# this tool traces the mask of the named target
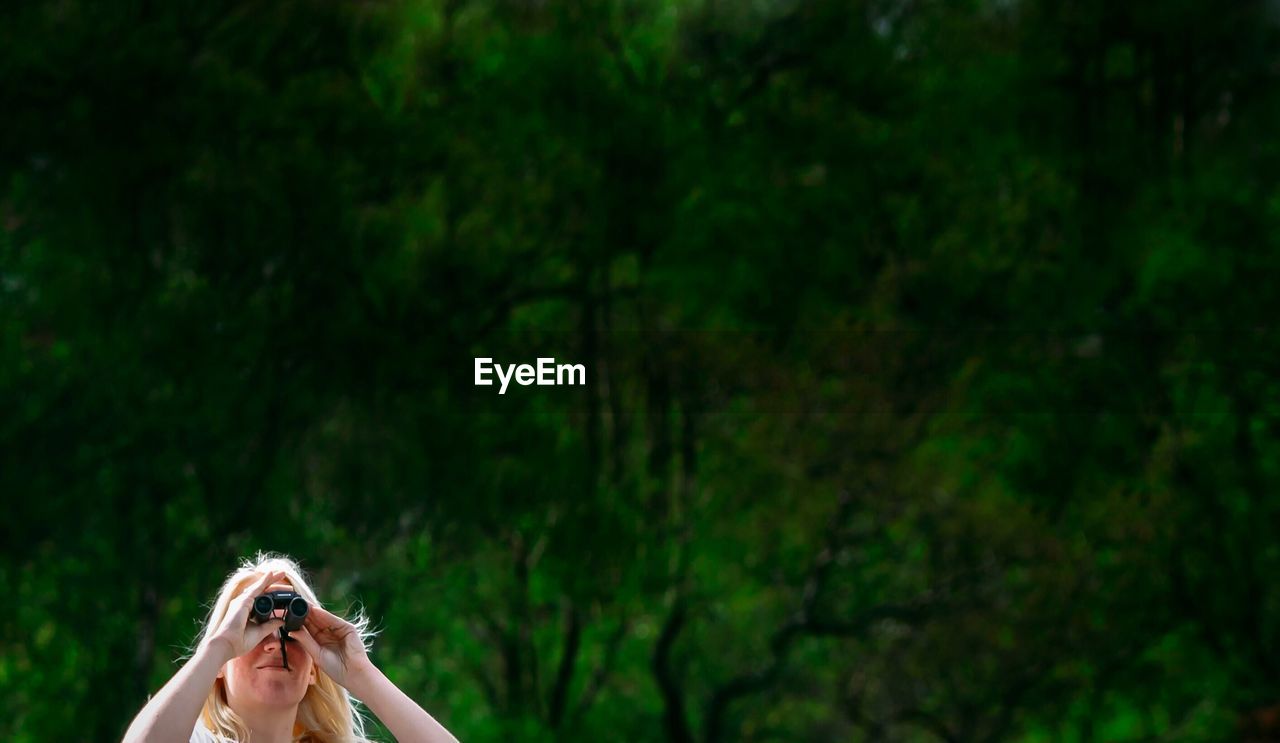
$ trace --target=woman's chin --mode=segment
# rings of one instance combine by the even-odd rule
[[[279,679],[266,679],[255,686],[259,703],[270,706],[292,706],[300,703],[306,692],[306,686],[299,686],[294,679],[283,673],[278,673]]]

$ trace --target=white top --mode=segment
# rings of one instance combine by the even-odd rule
[[[204,726],[203,722],[197,722],[188,743],[237,743],[231,739],[223,737],[214,733]]]

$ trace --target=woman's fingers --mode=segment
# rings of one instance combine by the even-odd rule
[[[280,572],[272,571],[263,574],[255,581],[247,586],[237,597],[237,601],[248,606],[258,596],[262,594],[268,586],[280,576]]]
[[[274,576],[274,572],[268,572],[258,576],[256,579],[247,584],[237,597],[242,599],[256,596],[269,582]]]
[[[322,623],[345,623],[345,620],[317,605],[312,605],[308,614],[307,620],[322,621]]]
[[[318,663],[320,661],[322,650],[320,646],[313,636],[304,628],[291,632],[291,636],[298,640],[302,645],[305,651]]]
[[[309,631],[315,637],[330,639],[334,631],[338,629],[338,625],[322,618],[314,617],[314,608],[304,620],[303,627]]]
[[[332,632],[340,633],[342,628],[351,625],[345,620],[318,606],[312,605],[304,621],[304,626],[313,633]]]
[[[258,582],[254,584],[251,593],[255,596],[265,591],[268,586],[284,577],[284,573],[279,571],[271,571],[262,575]]]
[[[261,575],[255,580],[246,586],[236,597],[228,608],[228,616],[225,622],[235,622],[236,626],[244,627],[249,617],[249,608],[257,597],[263,594],[268,586],[280,578],[282,574],[277,571],[270,571]]]
[[[245,632],[245,644],[246,650],[255,646],[264,638],[284,626],[284,621],[279,619],[273,619],[261,624],[254,624],[249,626]]]

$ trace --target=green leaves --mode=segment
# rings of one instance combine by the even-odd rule
[[[377,656],[387,672],[466,740],[1065,739],[1214,739],[1278,695],[1273,488],[1280,473],[1275,335],[1276,220],[1272,25],[1256,13],[1209,14],[1139,5],[797,3],[774,5],[650,2],[409,2],[394,4],[216,4],[189,9],[70,3],[11,11],[0,32],[0,488],[5,502],[0,589],[20,603],[0,630],[0,739],[111,739],[166,677],[218,580],[245,551],[287,549],[312,569],[329,604],[360,600],[384,629]],[[482,397],[470,382],[473,356],[523,363],[542,355],[587,365],[589,385]]]

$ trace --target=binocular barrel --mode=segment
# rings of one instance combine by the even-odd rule
[[[300,629],[309,611],[309,605],[303,597],[293,592],[281,591],[276,591],[256,597],[252,605],[250,616],[250,620],[256,623],[262,623],[274,618],[277,611],[283,612],[284,630],[288,632]]]

